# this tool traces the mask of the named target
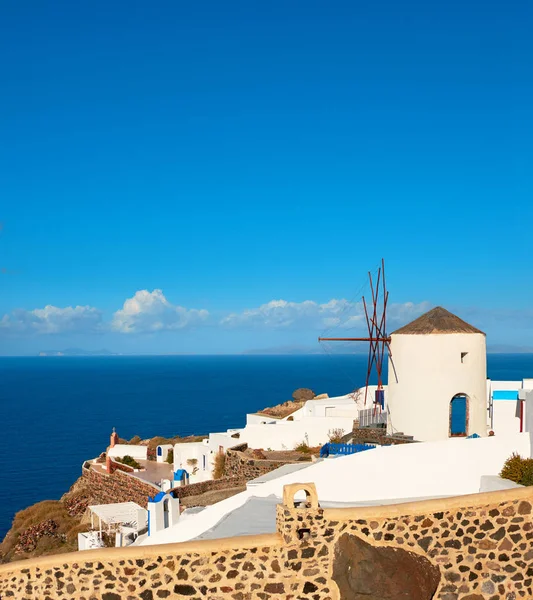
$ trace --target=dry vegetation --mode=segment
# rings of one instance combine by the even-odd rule
[[[214,462],[213,475],[213,479],[221,479],[224,475],[226,454],[220,453],[216,455]]]
[[[340,428],[335,428],[328,431],[328,441],[331,443],[341,443],[342,439],[345,434],[344,430]]]
[[[319,456],[320,452],[321,446],[315,446],[317,447],[310,446],[305,440],[295,446],[294,452],[303,455],[310,455],[308,456],[314,455]]]
[[[525,486],[533,486],[533,458],[523,458],[515,452],[505,462],[500,475],[503,478]]]
[[[257,414],[262,414],[277,418],[285,418],[301,408],[302,408],[306,401],[315,398],[316,394],[310,388],[299,388],[293,392],[292,397],[293,399],[272,407],[268,407],[258,412]]]
[[[301,450],[284,450],[246,449],[243,453],[251,458],[258,460],[264,460],[285,462],[290,462],[311,461],[311,454],[319,454],[320,447],[314,448],[309,446],[304,442],[297,446],[305,449]]]
[[[304,402],[287,401],[281,404],[277,405],[273,407],[268,407],[258,412],[257,414],[262,414],[271,417],[278,418],[282,418],[286,417],[290,415],[299,409],[303,407]]]
[[[21,511],[16,514],[11,528],[0,545],[0,563],[2,563],[50,554],[60,554],[77,550],[77,534],[88,530],[88,522],[82,522],[87,506],[93,503],[90,490],[81,477],[73,484],[68,492],[59,500],[49,500],[40,502]],[[138,435],[129,440],[119,439],[119,443],[133,445],[147,445],[149,457],[155,460],[156,446],[163,444],[172,444],[202,441],[206,436],[176,436],[171,438],[159,437],[143,440]],[[101,463],[105,461],[105,452],[97,460]]]
[[[157,446],[170,444],[172,446],[178,443],[189,443],[201,441],[209,436],[206,435],[199,435],[197,436],[188,436],[184,437],[176,436],[169,438],[158,436],[152,438],[148,440],[144,440],[140,442],[143,445],[148,445],[148,460],[156,460],[156,450]]]
[[[77,550],[77,533],[87,530],[87,525],[81,523],[81,516],[71,516],[63,502],[54,500],[40,502],[19,512],[15,516],[12,527],[0,545],[0,563],[48,554],[58,554]]]

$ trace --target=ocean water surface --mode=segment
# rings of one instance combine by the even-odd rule
[[[317,394],[326,392],[331,396],[345,394],[364,384],[367,358],[362,355],[304,355],[300,356],[220,356],[0,357],[0,540],[8,530],[15,512],[41,500],[60,498],[80,474],[83,461],[96,456],[107,447],[112,426],[124,438],[201,434],[245,425],[245,414],[288,400],[297,387],[311,387]],[[519,380],[525,377],[533,377],[533,355],[488,355],[488,375],[493,379]]]

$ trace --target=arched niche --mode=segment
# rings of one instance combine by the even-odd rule
[[[297,503],[295,497],[297,493],[302,491],[305,492],[306,498],[306,503],[305,501],[306,508],[318,509],[319,505],[317,491],[314,483],[296,483],[292,484],[284,485],[283,496],[283,503],[286,508],[297,508]]]

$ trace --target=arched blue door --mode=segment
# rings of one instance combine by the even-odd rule
[[[157,448],[157,454],[158,456],[162,456],[162,449],[159,445]]]
[[[467,436],[467,423],[468,401],[466,395],[458,395],[451,399],[450,410],[450,436]]]

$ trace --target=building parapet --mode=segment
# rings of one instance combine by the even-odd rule
[[[376,597],[387,597],[388,590],[406,590],[419,600],[474,597],[478,599],[533,597],[533,488],[518,488],[472,495],[383,506],[351,508],[321,508],[314,484],[302,483],[285,486],[283,501],[277,508],[277,533],[153,546],[140,546],[117,549],[98,549],[64,555],[48,556],[0,566],[0,596],[7,598],[46,598],[57,600],[84,591],[86,596],[98,600],[124,600],[129,597],[158,599],[185,596],[231,597],[241,593],[250,599],[292,595],[310,600],[357,597],[361,590],[373,590]],[[369,562],[386,567],[368,570],[364,565]]]

